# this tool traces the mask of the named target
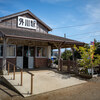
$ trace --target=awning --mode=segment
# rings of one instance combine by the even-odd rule
[[[0,36],[4,37],[15,38],[22,39],[26,39],[40,41],[48,42],[49,43],[54,43],[52,42],[57,43],[63,43],[65,45],[72,45],[83,46],[85,43],[70,39],[66,38],[53,35],[45,33],[36,32],[32,31],[28,30],[30,31],[27,30],[19,29],[3,28],[0,28]],[[63,48],[67,46],[65,46],[63,47],[62,45]]]

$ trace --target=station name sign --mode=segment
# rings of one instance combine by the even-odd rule
[[[18,17],[18,27],[20,27],[32,29],[36,29],[37,25],[37,21],[35,19],[27,18],[19,16]]]

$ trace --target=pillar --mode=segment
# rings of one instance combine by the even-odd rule
[[[51,59],[51,46],[48,46],[48,58]]]
[[[73,68],[75,73],[77,74],[78,72],[78,68],[76,62],[76,61],[74,53],[74,48],[72,48],[73,60]]]
[[[4,38],[3,41],[3,57],[2,70],[4,75],[7,74],[6,65],[6,61],[7,49],[6,40],[8,39]]]
[[[61,57],[61,48],[59,46],[58,51],[58,69],[60,72],[61,68],[61,63],[60,65]]]
[[[75,68],[74,61],[75,63],[74,52],[74,48],[70,48],[72,49],[72,55],[73,67],[74,72],[75,72]]]
[[[75,61],[74,52],[74,48],[70,48],[72,49],[72,60]]]

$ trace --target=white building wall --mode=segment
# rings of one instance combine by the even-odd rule
[[[48,58],[51,59],[51,46],[48,46],[48,50],[47,48],[48,54]]]

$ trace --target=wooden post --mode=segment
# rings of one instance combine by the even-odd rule
[[[73,59],[72,57],[73,61],[75,61],[74,52],[74,48],[70,48],[72,49],[72,51],[73,57],[72,55]]]
[[[14,66],[14,71],[13,76],[13,80],[15,80],[15,64]]]
[[[77,74],[78,72],[78,70],[75,57],[74,54],[74,48],[72,48],[73,60],[73,68],[75,73]]]
[[[61,54],[61,46],[65,43],[63,42],[59,44],[58,45],[54,43],[55,46],[58,50],[58,70],[60,71],[62,69],[60,65],[62,64],[60,64]]]
[[[23,70],[21,68],[21,87],[23,84]]]
[[[61,58],[60,60],[60,70],[62,71],[63,64],[63,60]]]
[[[69,59],[67,63],[68,63],[68,69],[67,70],[69,74],[70,72],[70,64],[71,66],[70,61]]]
[[[33,94],[33,75],[31,73],[31,94]]]
[[[61,53],[61,48],[59,46],[58,51],[58,69],[60,72],[61,69],[61,65],[60,67],[61,63],[60,65]]]
[[[75,62],[74,55],[74,48],[70,48],[72,49],[72,61],[73,59],[72,63],[73,69],[75,73],[75,69],[74,60]]]
[[[8,39],[4,38],[3,41],[3,57],[2,70],[4,75],[7,74],[6,65],[6,57],[7,50],[6,46],[7,48],[6,44],[6,40]]]
[[[9,62],[8,64],[8,76],[9,74]]]

